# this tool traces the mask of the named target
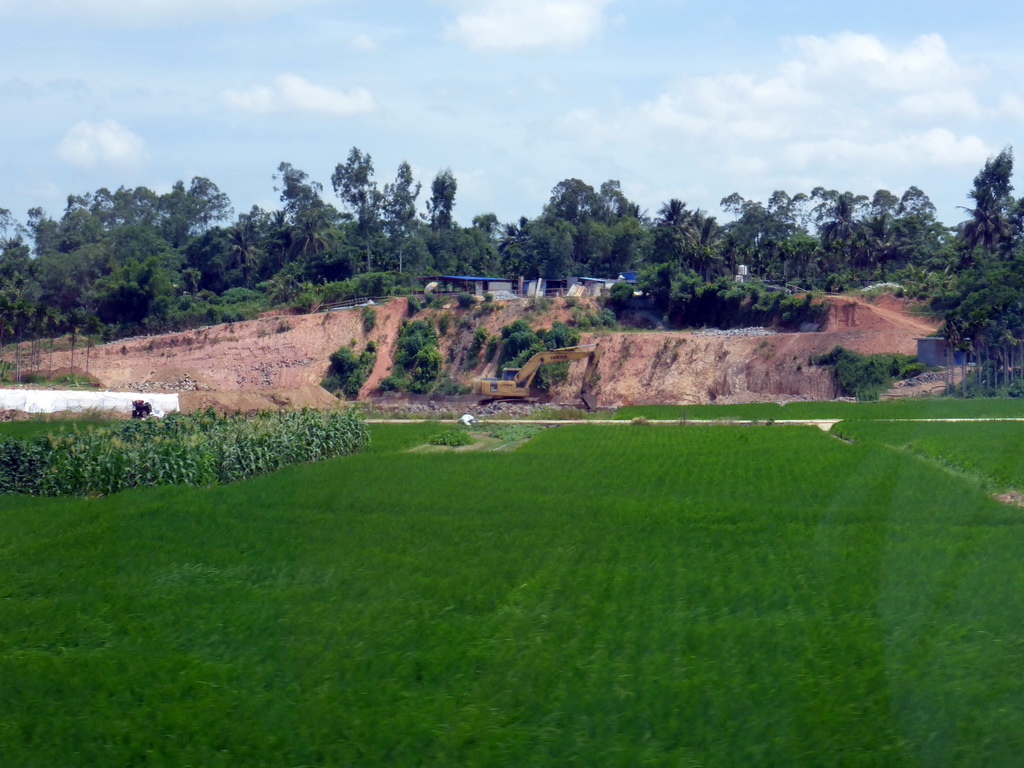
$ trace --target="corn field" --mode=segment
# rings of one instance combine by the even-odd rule
[[[369,442],[369,429],[356,411],[303,411],[258,414],[254,416],[219,416],[211,410],[195,414],[172,413],[163,419],[132,420],[111,428],[93,428],[53,433],[22,441],[10,439],[0,442],[0,492],[50,496],[92,496],[105,495],[140,486],[171,485],[213,486],[275,471],[290,464],[315,461],[358,452]]]

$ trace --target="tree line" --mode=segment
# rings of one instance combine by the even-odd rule
[[[710,284],[722,291],[742,264],[756,281],[808,290],[840,290],[872,282],[896,282],[912,295],[931,298],[949,317],[950,334],[960,346],[982,339],[1022,339],[1024,203],[1012,196],[1013,151],[1008,147],[985,163],[968,194],[964,222],[950,227],[939,221],[930,198],[916,186],[898,193],[882,189],[868,195],[819,187],[806,192],[775,191],[766,202],[731,194],[720,201],[729,222],[673,198],[651,213],[627,197],[616,179],[594,186],[575,178],[558,182],[539,214],[502,223],[493,213],[480,213],[465,227],[452,217],[459,185],[451,170],[440,171],[425,190],[404,161],[390,182],[378,182],[372,156],[354,147],[331,174],[331,194],[303,171],[283,161],[271,176],[281,205],[273,211],[257,207],[236,215],[230,199],[210,180],[199,176],[160,195],[142,186],[71,195],[59,216],[34,207],[23,221],[0,207],[0,334],[6,339],[60,332],[118,335],[172,330],[249,317],[261,309],[285,303],[311,304],[346,292],[386,294],[413,288],[419,274],[473,274],[509,278],[614,277],[623,271],[638,271],[640,284],[663,296],[666,314]]]

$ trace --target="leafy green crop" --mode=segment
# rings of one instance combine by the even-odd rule
[[[570,426],[544,430],[515,452],[409,452],[447,424],[372,425],[372,447],[355,455],[213,488],[157,487],[92,500],[0,496],[0,682],[0,754],[13,766],[489,766],[1017,766],[1024,732],[1024,532],[1019,509],[999,504],[973,482],[865,432],[852,445],[810,427]]]
[[[440,446],[458,447],[462,446],[471,445],[474,441],[471,435],[464,429],[452,428],[433,435],[429,440],[430,444]]]
[[[218,416],[213,410],[191,415],[173,413],[162,419],[131,420],[106,428],[51,432],[25,441],[8,439],[0,443],[0,492],[51,496],[70,495],[104,495],[139,486],[176,484],[204,486],[226,483],[276,470],[287,465],[349,454],[360,450],[370,438],[365,423],[356,411],[307,411],[262,413],[251,416]]]

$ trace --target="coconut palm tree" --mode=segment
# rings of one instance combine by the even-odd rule
[[[699,209],[690,215],[685,231],[691,252],[691,256],[699,268],[703,270],[705,281],[710,281],[710,273],[712,264],[722,260],[718,245],[721,239],[721,228],[714,216],[709,216],[703,211]]]

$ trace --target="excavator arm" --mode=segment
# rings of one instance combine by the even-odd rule
[[[596,363],[593,359],[595,355],[600,357],[600,346],[595,344],[573,347],[561,348],[538,353],[531,357],[513,378],[519,388],[529,388],[540,367],[546,364],[572,361],[586,358],[590,358],[596,369]],[[588,371],[592,364],[588,361]]]
[[[589,410],[593,410],[596,404],[596,397],[589,392],[596,375],[597,365],[602,353],[601,347],[598,343],[544,351],[533,355],[521,369],[507,368],[503,370],[501,378],[486,378],[476,379],[473,384],[473,392],[478,396],[488,400],[508,398],[513,399],[524,399],[530,396],[530,387],[541,365],[562,362],[567,362],[586,358],[588,362],[583,378],[581,396]]]

